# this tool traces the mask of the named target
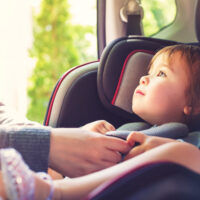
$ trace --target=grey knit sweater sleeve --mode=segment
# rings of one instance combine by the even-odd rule
[[[37,171],[47,171],[48,166],[48,162],[50,141],[50,136],[51,128],[43,126],[39,124],[17,116],[7,110],[6,106],[0,102],[0,148],[7,148],[11,147],[14,148],[21,153],[22,157],[32,170]]]

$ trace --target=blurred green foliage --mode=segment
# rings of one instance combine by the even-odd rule
[[[32,49],[30,51],[30,56],[36,59],[36,64],[32,75],[29,80],[28,93],[30,101],[27,116],[29,119],[37,121],[41,123],[43,122],[50,97],[54,87],[60,76],[66,71],[70,68],[86,61],[87,60],[93,60],[97,58],[92,55],[88,55],[86,50],[90,47],[90,42],[86,38],[86,36],[91,35],[95,35],[95,27],[89,26],[74,25],[70,23],[70,15],[68,1],[66,0],[42,0],[41,5],[40,12],[34,15],[34,23],[33,28],[34,34],[34,40]]]
[[[172,23],[176,16],[176,5],[175,0],[141,0],[142,5],[144,10],[144,17],[142,23],[143,23],[144,31],[144,35],[146,36],[150,36],[153,34],[154,34],[164,27]]]

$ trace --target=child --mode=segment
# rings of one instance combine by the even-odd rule
[[[177,122],[189,125],[192,120],[200,113],[200,48],[198,47],[181,44],[179,45],[169,46],[164,48],[157,52],[150,62],[148,75],[141,77],[138,87],[135,89],[132,100],[132,111],[139,116],[145,121],[151,125],[159,126],[171,122]],[[83,128],[101,133],[105,133],[109,131],[113,131],[115,128],[110,124],[104,120],[100,120],[83,126]]]

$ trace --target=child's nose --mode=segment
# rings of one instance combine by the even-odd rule
[[[138,83],[145,85],[147,85],[149,82],[149,77],[147,76],[143,76],[140,78],[140,82]]]

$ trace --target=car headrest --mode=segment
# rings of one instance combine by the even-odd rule
[[[109,45],[105,49],[101,57],[99,66],[98,71],[97,83],[99,96],[104,106],[105,106],[111,111],[130,118],[134,115],[132,111],[132,98],[133,92],[138,84],[141,76],[147,74],[148,66],[150,61],[153,56],[157,51],[165,46],[177,44],[175,42],[164,40],[147,38],[143,37],[125,37],[114,41]]]

